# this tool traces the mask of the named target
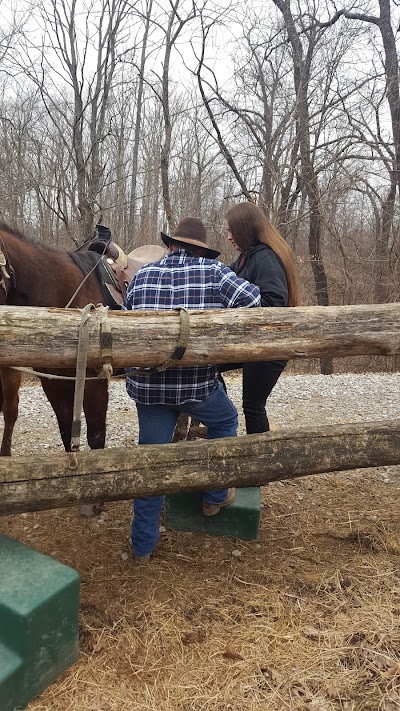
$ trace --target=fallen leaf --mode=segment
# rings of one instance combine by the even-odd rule
[[[228,645],[227,645],[223,653],[223,657],[226,658],[234,660],[244,660],[244,657],[239,653],[232,647]]]

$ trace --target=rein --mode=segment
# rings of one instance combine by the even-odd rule
[[[106,245],[103,252],[103,253],[99,255],[99,257],[95,264],[93,266],[83,279],[69,300],[65,307],[66,308],[70,308],[71,305],[74,299],[88,278],[96,269],[98,265],[101,261],[106,251]],[[80,250],[74,250],[77,252]]]

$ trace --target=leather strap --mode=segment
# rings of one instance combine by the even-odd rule
[[[94,304],[88,304],[82,311],[82,317],[79,329],[75,387],[74,395],[73,414],[73,418],[71,432],[71,452],[78,452],[80,447],[81,423],[81,418],[83,405],[86,371],[87,356],[89,341],[89,327],[90,311]]]
[[[178,343],[170,358],[162,364],[152,369],[158,372],[162,372],[171,366],[179,364],[179,362],[184,356],[188,343],[190,327],[189,313],[184,307],[177,307],[175,310],[180,312],[180,331]]]
[[[180,312],[180,331],[178,343],[170,357],[163,363],[158,366],[151,368],[134,368],[132,371],[132,375],[149,375],[165,371],[168,367],[178,366],[186,351],[188,343],[190,328],[190,324],[189,313],[185,307],[177,307],[173,310]],[[127,377],[129,377],[129,373],[126,373]]]

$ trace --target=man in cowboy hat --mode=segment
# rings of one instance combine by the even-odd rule
[[[127,290],[124,306],[126,310],[142,309],[146,310],[199,309],[246,307],[260,306],[260,292],[258,287],[238,277],[226,266],[216,260],[220,253],[208,245],[206,228],[198,218],[187,217],[179,222],[172,237],[161,232],[162,239],[169,251],[160,261],[143,266],[133,278]],[[184,367],[178,367],[174,365],[160,372],[153,370],[146,372],[131,369],[127,371],[127,392],[136,403],[139,422],[139,444],[162,444],[171,442],[179,413],[183,412],[208,426],[208,438],[236,436],[238,422],[237,411],[218,379],[217,367],[213,365]],[[137,562],[147,563],[159,537],[159,518],[163,503],[162,495],[135,499],[131,538],[132,548]],[[216,491],[203,492],[203,513],[208,516],[214,515],[234,501],[235,490],[226,488]]]

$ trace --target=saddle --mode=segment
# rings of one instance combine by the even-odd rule
[[[100,284],[105,302],[113,310],[121,309],[128,285],[139,269],[145,265],[159,260],[166,254],[166,250],[158,245],[146,245],[136,248],[127,255],[123,251],[118,245],[111,241],[106,243],[101,240],[93,240],[88,249],[99,253],[103,256],[99,261],[96,268],[96,274]]]

